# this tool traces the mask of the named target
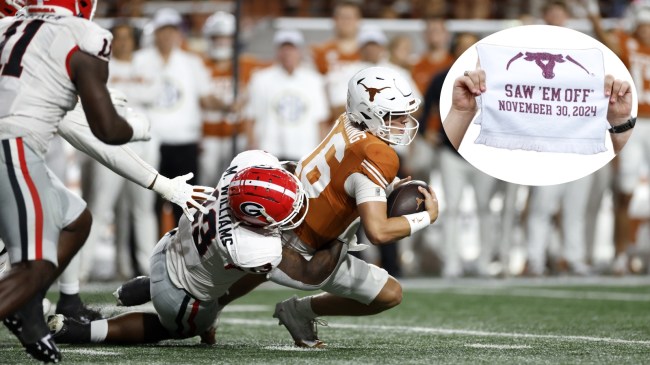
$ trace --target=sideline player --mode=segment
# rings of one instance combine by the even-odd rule
[[[106,342],[113,343],[147,343],[173,338],[186,338],[201,334],[204,342],[214,343],[213,326],[222,307],[217,299],[225,294],[232,285],[248,273],[263,276],[278,267],[292,276],[321,282],[332,271],[338,262],[343,245],[337,239],[308,261],[291,249],[282,247],[280,230],[290,229],[301,222],[308,208],[302,205],[306,201],[302,185],[295,176],[283,169],[275,157],[263,151],[253,150],[239,154],[225,171],[216,190],[217,200],[206,205],[207,213],[196,212],[193,223],[185,216],[179,220],[178,227],[165,235],[158,243],[151,258],[151,295],[156,313],[131,312],[106,320],[99,320],[86,324],[58,315],[51,318],[49,322],[57,342],[68,343]]]
[[[90,130],[101,142],[117,145],[148,138],[148,126],[131,124],[117,113],[106,87],[111,34],[91,21],[97,1],[76,1],[27,0],[24,15],[13,17],[13,10],[21,6],[16,2],[2,1],[0,8],[6,17],[0,20],[0,122],[1,128],[0,173],[0,234],[6,245],[13,266],[0,280],[0,316],[19,338],[30,355],[43,362],[58,362],[61,357],[43,319],[42,300],[49,286],[83,245],[89,230],[92,218],[83,201],[68,190],[48,170],[43,159],[49,143],[65,113],[75,106],[79,97],[89,121]]]

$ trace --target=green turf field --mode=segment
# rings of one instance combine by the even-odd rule
[[[329,326],[320,328],[320,337],[328,343],[328,349],[306,350],[293,347],[289,334],[271,316],[275,302],[285,298],[295,292],[271,286],[263,288],[236,302],[224,312],[217,336],[217,345],[210,347],[198,344],[198,338],[137,347],[93,345],[83,346],[61,346],[65,363],[90,364],[286,364],[290,363],[409,364],[644,364],[650,363],[650,280],[647,276],[622,279],[607,278],[532,280],[472,280],[444,281],[439,279],[406,281],[402,305],[383,314],[361,318],[341,317],[327,318]],[[3,326],[0,330],[0,363],[15,364],[34,364],[23,351],[16,339]],[[82,296],[90,303],[103,306],[104,313],[115,313],[110,292],[114,285],[94,287],[92,292],[85,292]]]

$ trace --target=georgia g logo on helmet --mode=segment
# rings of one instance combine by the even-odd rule
[[[239,207],[242,212],[247,215],[253,217],[257,217],[261,216],[263,211],[264,211],[264,207],[260,204],[253,202],[247,202],[241,203]]]

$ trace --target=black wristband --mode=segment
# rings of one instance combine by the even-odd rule
[[[611,127],[609,130],[610,133],[619,134],[617,133],[622,133],[633,128],[634,128],[637,118],[635,117],[630,117],[625,123],[615,126]]]

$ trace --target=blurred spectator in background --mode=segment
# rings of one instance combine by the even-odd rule
[[[412,71],[412,76],[418,87],[421,93],[425,93],[428,86],[434,76],[444,70],[450,68],[454,61],[454,58],[449,49],[450,45],[450,35],[446,28],[445,20],[441,18],[432,18],[426,20],[426,27],[423,35],[426,43],[426,50],[420,57],[413,66]]]
[[[614,185],[614,233],[615,255],[612,270],[615,274],[624,274],[629,272],[629,257],[628,252],[636,240],[636,230],[629,215],[629,207],[635,187],[640,184],[642,172],[650,172],[650,5],[640,3],[632,6],[630,10],[632,27],[632,32],[616,31],[613,36],[607,33],[603,27],[597,1],[583,1],[587,10],[597,38],[615,52],[628,68],[635,84],[638,97],[638,117],[634,132],[624,148],[617,156],[616,171]]]
[[[326,122],[329,115],[322,76],[317,72],[302,65],[304,38],[300,32],[293,30],[278,30],[273,41],[277,49],[277,60],[273,66],[259,71],[253,75],[250,83],[248,104],[246,108],[247,130],[249,149],[262,149],[276,156],[281,160],[297,161],[310,153],[329,130]]]
[[[491,19],[494,11],[494,0],[455,0],[451,2],[453,19]]]
[[[561,0],[553,0],[546,2],[542,9],[542,19],[546,25],[559,26],[564,27],[569,19],[571,15],[568,7],[565,1]]]
[[[211,74],[210,93],[214,100],[213,109],[203,109],[203,139],[201,144],[200,165],[200,184],[206,186],[216,186],[221,175],[233,157],[233,152],[243,149],[245,143],[243,136],[239,134],[242,130],[240,120],[240,114],[246,94],[245,88],[249,81],[254,71],[269,65],[249,55],[240,55],[239,59],[238,88],[238,95],[235,97],[233,59],[235,24],[235,18],[232,14],[220,11],[213,14],[206,21],[203,27],[203,35],[206,40],[205,64]]]
[[[158,237],[157,222],[154,209],[156,193],[150,190],[146,190],[116,174],[95,160],[91,158],[84,166],[89,170],[84,173],[89,177],[87,196],[88,206],[94,217],[89,237],[82,251],[80,278],[86,281],[90,275],[98,242],[115,242],[117,271],[121,278],[129,278],[136,274],[148,275],[149,271],[149,255]],[[116,89],[124,93],[128,98],[129,106],[142,112],[151,107],[159,92],[160,84],[152,81],[152,77],[145,77],[146,71],[134,67],[133,56],[137,46],[136,30],[128,22],[119,21],[110,29],[113,35],[112,56],[109,65],[109,88]],[[114,235],[115,211],[120,196],[127,208],[125,212],[128,216],[127,222],[133,222],[132,227],[120,227],[130,232],[133,228],[135,248],[135,266],[132,265],[129,235],[120,240]],[[129,147],[142,158],[153,166],[158,165],[158,146],[154,141],[128,143]]]
[[[531,186],[527,227],[528,232],[528,254],[526,270],[524,274],[531,276],[540,276],[544,274],[547,265],[547,249],[553,224],[553,217],[561,208],[561,236],[563,250],[559,262],[565,264],[557,265],[562,270],[567,269],[572,275],[591,275],[591,269],[586,263],[586,209],[588,202],[588,197],[594,176],[589,175],[578,180],[563,184],[547,186]]]
[[[201,106],[212,108],[209,96],[209,75],[200,58],[181,49],[182,35],[179,28],[183,20],[177,11],[169,8],[157,10],[151,23],[154,31],[154,47],[143,49],[135,53],[133,62],[136,69],[145,70],[160,82],[162,86],[161,92],[156,95],[156,103],[147,111],[152,124],[151,133],[160,143],[160,174],[167,176],[179,176],[193,172],[194,177],[188,184],[195,184],[199,175],[198,166],[198,149],[202,135]],[[173,228],[182,214],[181,207],[173,206],[173,220],[168,220],[161,224],[161,231],[165,232]],[[157,199],[157,211],[161,214],[163,206],[167,207],[165,211],[169,212],[172,208],[170,204]]]
[[[334,38],[323,43],[312,46],[312,59],[319,72],[325,76],[328,89],[337,90],[345,90],[342,95],[329,93],[330,113],[333,117],[344,113],[347,94],[347,84],[351,76],[355,73],[348,70],[350,64],[360,59],[357,40],[362,14],[362,9],[357,1],[339,1],[334,8],[333,14],[334,28]]]
[[[442,277],[453,278],[462,276],[465,270],[463,261],[459,252],[463,250],[460,238],[462,219],[460,213],[460,201],[467,185],[472,185],[474,192],[479,222],[479,233],[481,248],[480,255],[475,269],[476,273],[483,276],[489,274],[486,265],[490,260],[494,251],[493,242],[494,218],[490,210],[489,203],[496,189],[497,180],[475,168],[460,156],[448,139],[441,126],[431,130],[439,130],[440,135],[435,139],[429,129],[433,126],[427,125],[424,134],[439,146],[440,165],[444,195],[444,215],[440,215],[445,219],[443,226],[443,260]],[[425,96],[425,112],[422,119],[429,118],[434,112],[437,122],[441,123],[439,116],[439,103],[442,87],[449,70],[449,68],[436,75],[431,82]],[[455,59],[472,46],[479,40],[476,35],[469,33],[459,33],[454,38],[452,44],[452,51]]]
[[[389,61],[390,63],[403,69],[410,72],[413,65],[412,55],[413,47],[412,41],[409,35],[395,35],[390,41],[388,45]]]

